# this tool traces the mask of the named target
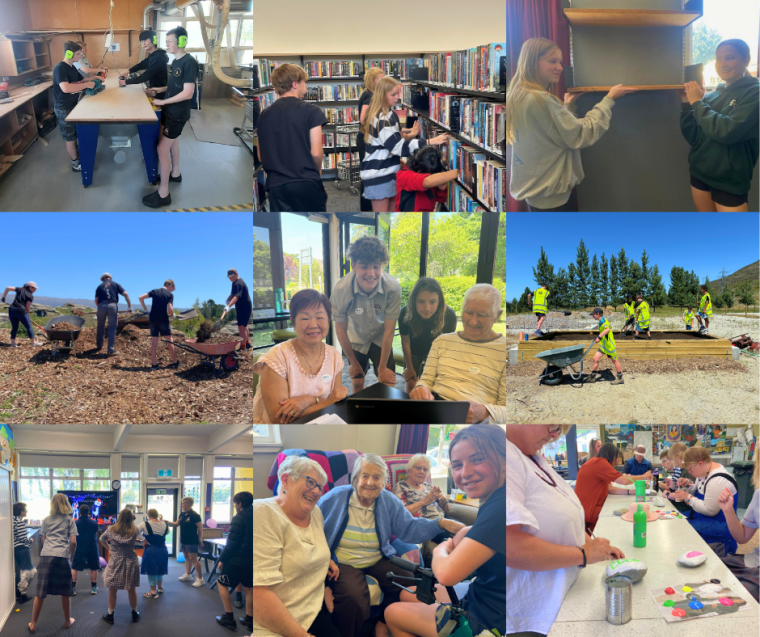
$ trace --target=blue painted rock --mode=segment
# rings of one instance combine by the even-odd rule
[[[706,561],[707,557],[704,553],[697,551],[689,551],[679,556],[677,562],[681,565],[689,567],[696,567],[702,564]]]
[[[619,575],[629,577],[633,583],[637,582],[643,578],[647,571],[647,567],[645,563],[640,560],[633,558],[624,558],[626,559],[615,560],[611,561],[606,568],[606,572],[607,576]]]

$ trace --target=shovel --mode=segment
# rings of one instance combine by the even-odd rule
[[[626,322],[624,329],[621,333],[621,337],[623,337],[627,336],[630,332],[630,331],[634,324],[635,320],[633,317]]]
[[[222,315],[219,320],[215,323],[212,329],[212,332],[217,332],[221,329],[221,325],[224,318],[227,313],[226,307]]]

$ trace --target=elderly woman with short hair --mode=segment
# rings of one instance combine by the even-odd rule
[[[277,345],[260,357],[253,369],[260,377],[253,403],[253,423],[289,423],[346,398],[348,391],[342,384],[343,359],[336,349],[323,343],[330,329],[331,305],[329,298],[315,290],[307,289],[295,293],[290,304],[291,321],[297,336]]]
[[[503,313],[501,293],[490,284],[476,284],[465,293],[462,311],[463,331],[443,335],[436,338],[430,350],[422,377],[410,394],[411,399],[424,400],[441,399],[471,402],[466,423],[506,424],[506,337],[491,329]]]

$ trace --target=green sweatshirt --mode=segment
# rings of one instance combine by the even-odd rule
[[[681,124],[682,134],[692,147],[689,156],[690,174],[713,188],[737,195],[749,193],[753,171],[759,155],[759,103],[758,78],[748,76],[737,81],[729,87],[722,84],[695,104],[682,103]]]

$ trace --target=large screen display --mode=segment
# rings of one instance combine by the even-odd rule
[[[75,520],[79,518],[79,513],[78,509],[81,504],[87,504],[90,508],[90,517],[96,519],[111,516],[116,516],[118,513],[118,495],[116,491],[75,491],[59,490],[58,492],[67,495],[73,511],[73,516]]]

